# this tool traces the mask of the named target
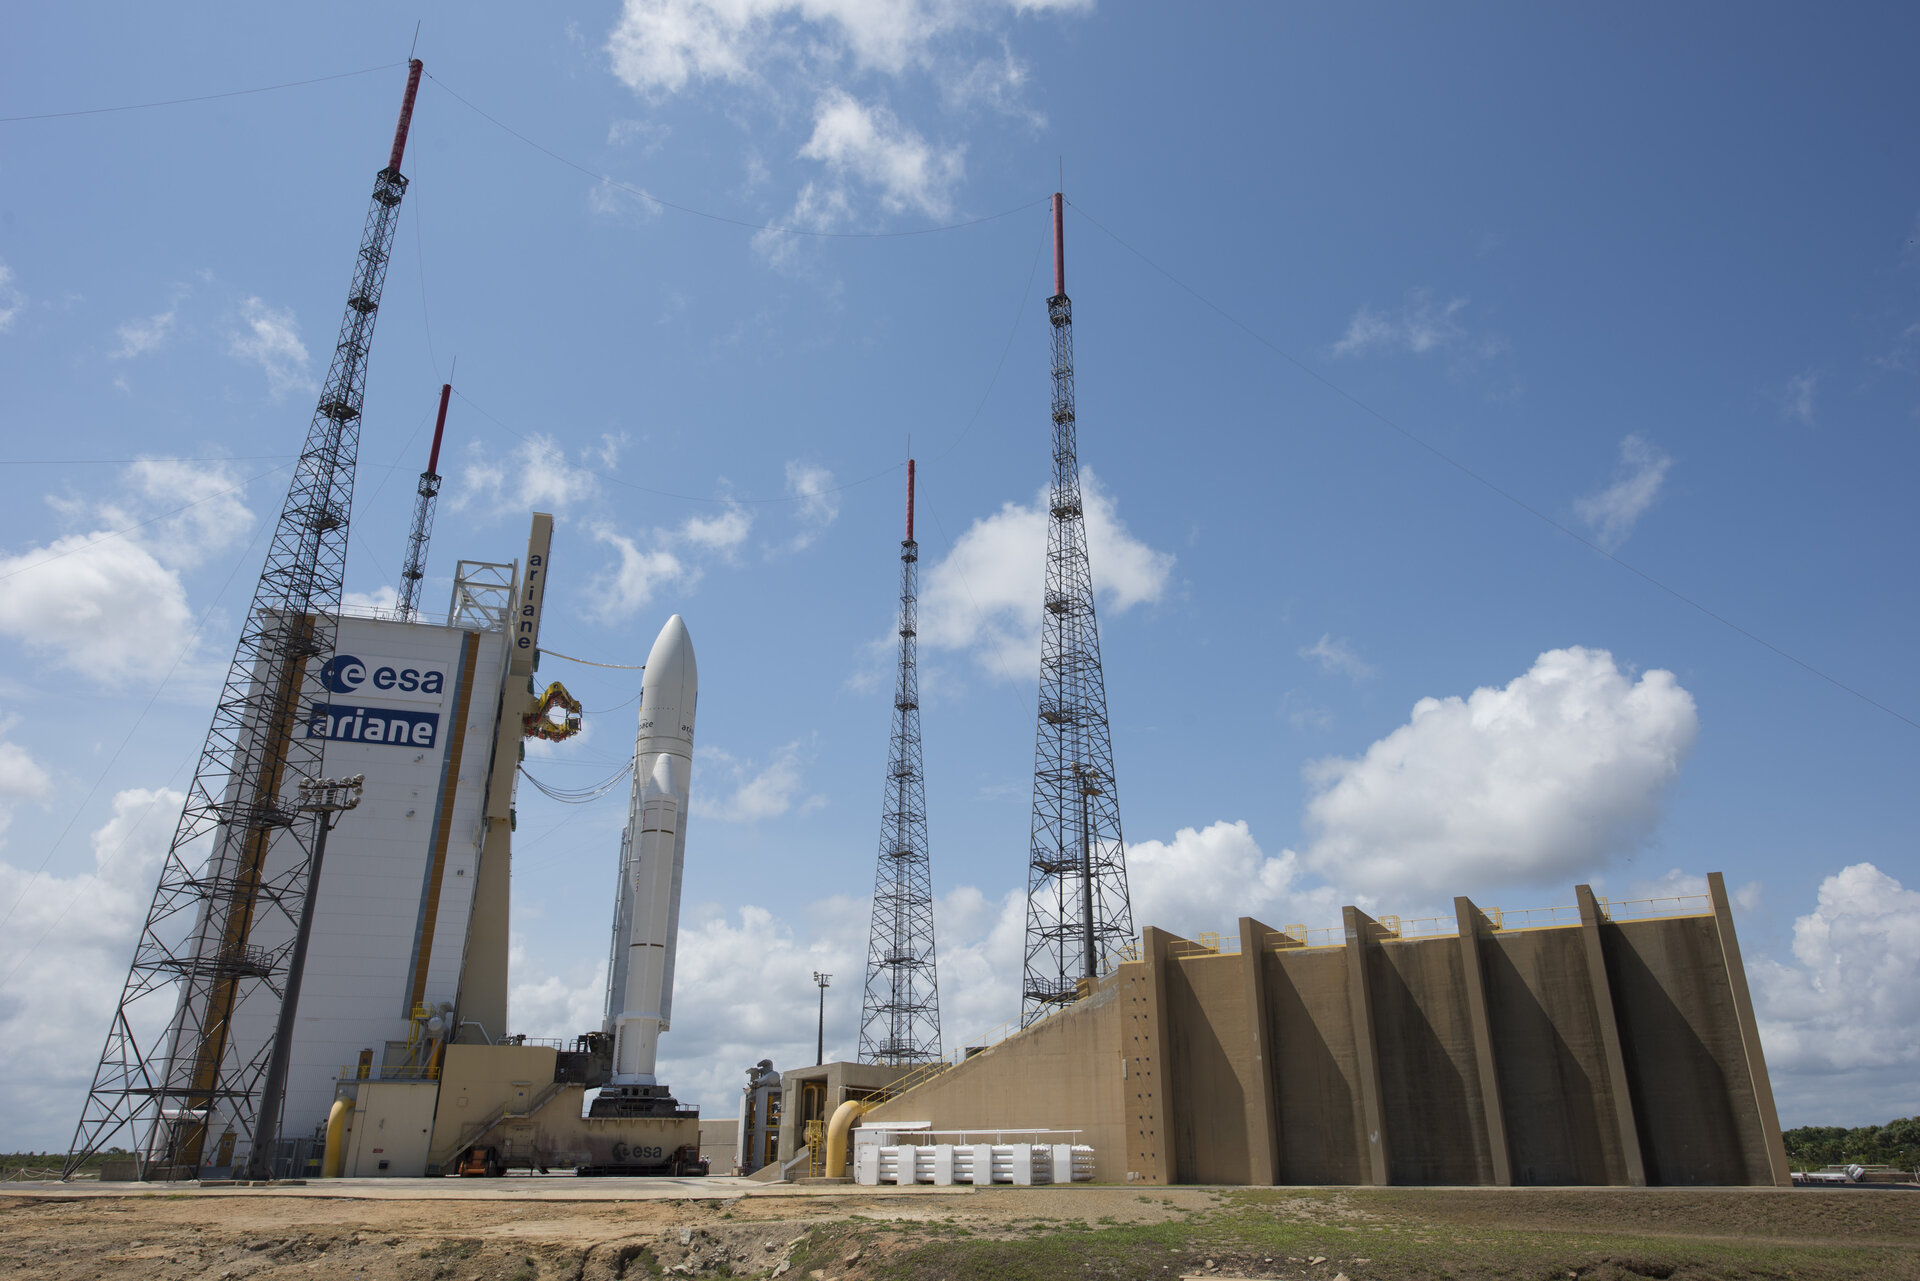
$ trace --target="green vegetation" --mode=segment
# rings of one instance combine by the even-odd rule
[[[1828,1165],[1887,1165],[1910,1171],[1920,1169],[1920,1116],[1893,1120],[1887,1124],[1852,1128],[1825,1126],[1810,1126],[1784,1131],[1783,1137],[1790,1162],[1798,1169],[1815,1169]]]
[[[24,1172],[36,1173],[51,1169],[57,1171],[64,1166],[67,1156],[66,1152],[21,1152],[17,1153],[0,1153],[0,1180],[22,1178]],[[125,1149],[115,1147],[93,1154],[79,1168],[79,1172],[97,1172],[104,1161],[131,1158],[133,1154]]]

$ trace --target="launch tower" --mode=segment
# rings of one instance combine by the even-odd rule
[[[938,1059],[941,1051],[935,948],[917,682],[917,543],[914,539],[914,462],[909,459],[906,536],[901,545],[900,650],[870,935],[858,1061],[896,1066]]]
[[[402,571],[397,605],[400,618],[409,620],[418,613],[420,586],[425,574],[427,548],[431,535],[437,498],[443,480],[437,470],[451,390],[451,384],[443,384],[438,405],[436,424],[427,468],[419,477],[415,510]]]
[[[324,817],[298,807],[297,782],[319,776],[325,737],[293,732],[306,718],[302,700],[328,683],[341,601],[368,354],[407,180],[400,170],[423,63],[413,59],[388,162],[377,175],[336,348],[242,630],[72,1144],[67,1174],[130,1126],[142,1172],[155,1163],[191,1176],[203,1165],[228,1167],[251,1155],[271,1039],[243,1055],[232,1032],[236,1014],[249,1005],[276,1009],[284,991],[293,934],[306,895],[311,854]],[[171,1004],[171,1023],[158,1019]]]
[[[1082,983],[1113,968],[1133,929],[1077,457],[1071,304],[1064,287],[1063,195],[1053,196],[1055,291],[1048,301],[1052,372],[1052,461],[1024,968],[1022,1022],[1027,1025],[1058,1004],[1075,1000]]]

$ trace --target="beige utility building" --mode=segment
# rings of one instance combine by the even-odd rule
[[[1192,941],[1147,928],[1139,957],[1098,982],[1084,999],[868,1111],[863,1124],[916,1120],[939,1130],[1077,1129],[1095,1151],[1097,1181],[1157,1184],[1560,1185],[1788,1184],[1788,1166],[1723,879],[1714,873],[1708,896],[1651,904],[1607,904],[1580,885],[1576,907],[1503,915],[1457,898],[1453,930],[1404,938],[1397,922],[1345,908],[1344,937],[1321,944],[1296,926],[1285,932],[1242,917],[1237,941]]]

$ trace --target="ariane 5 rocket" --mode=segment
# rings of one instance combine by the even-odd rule
[[[597,1112],[639,1113],[649,1103],[675,1106],[655,1076],[659,1035],[669,1027],[686,839],[698,679],[693,647],[684,621],[677,613],[668,620],[651,648],[642,684],[629,812],[622,844],[621,871],[609,981],[606,1030],[614,1036],[611,1080],[594,1107]]]

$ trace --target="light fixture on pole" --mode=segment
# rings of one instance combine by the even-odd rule
[[[816,1066],[824,1064],[824,995],[832,975],[820,972],[813,972],[813,980],[820,989],[820,1002],[818,1032]]]
[[[298,784],[299,799],[293,807],[294,811],[318,815],[318,832],[309,870],[273,1046],[261,1098],[261,1112],[248,1161],[248,1178],[258,1181],[275,1177],[274,1153],[282,1111],[295,1020],[327,838],[340,813],[356,808],[363,796],[364,773],[345,778],[301,779]]]

